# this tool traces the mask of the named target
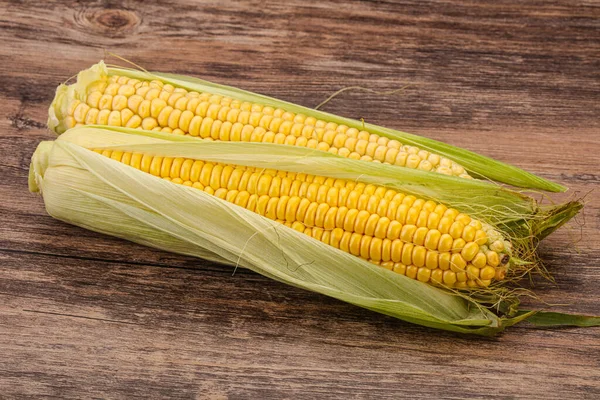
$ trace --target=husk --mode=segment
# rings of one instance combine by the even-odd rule
[[[165,181],[88,150],[92,148],[120,149],[126,151],[141,151],[156,155],[175,156],[308,173],[381,184],[433,198],[441,197],[466,207],[468,195],[459,200],[445,190],[452,185],[478,193],[472,198],[473,210],[478,209],[482,216],[491,215],[494,207],[500,205],[518,210],[522,223],[540,220],[539,211],[526,196],[485,182],[476,182],[374,163],[363,163],[360,168],[350,160],[303,148],[272,145],[205,141],[146,131],[87,126],[70,130],[55,141],[41,143],[33,156],[29,182],[31,191],[41,191],[49,214],[58,219],[93,230],[165,250],[248,268],[266,276],[291,285],[320,293],[372,310],[421,325],[463,333],[493,335],[533,314],[525,314],[510,318],[500,318],[472,297],[436,288],[371,264],[242,208],[195,189]],[[501,307],[515,311],[516,304],[514,299]],[[506,212],[507,221],[518,220]]]
[[[565,187],[532,174],[515,167],[466,150],[427,138],[342,117],[239,89],[185,76],[161,73],[152,73],[124,68],[108,68],[101,62],[79,73],[77,83],[69,86],[64,85],[58,86],[55,98],[49,110],[48,127],[58,133],[62,133],[67,129],[62,124],[69,98],[74,99],[84,100],[87,86],[95,81],[110,75],[116,74],[144,80],[159,79],[166,83],[189,90],[219,94],[236,98],[245,101],[255,102],[325,120],[342,124],[359,129],[365,129],[372,133],[398,140],[402,143],[414,145],[426,150],[445,156],[461,164],[471,173],[479,177],[523,188],[538,189],[555,192],[566,191]]]
[[[251,212],[195,189],[170,183],[121,164],[64,140],[57,140],[50,149],[46,143],[35,152],[33,165],[34,183],[32,190],[41,190],[48,213],[58,219],[93,230],[162,249],[242,266],[284,283],[321,293],[370,309],[423,325],[465,333],[492,334],[503,329],[500,318],[462,298],[370,264]],[[47,157],[48,163],[36,161]]]

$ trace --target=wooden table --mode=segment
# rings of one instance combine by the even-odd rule
[[[380,315],[323,296],[288,287],[245,270],[233,274],[231,268],[150,249],[67,225],[47,217],[41,198],[27,192],[27,173],[31,155],[38,142],[54,138],[44,125],[55,86],[113,51],[149,69],[191,74],[313,107],[339,88],[358,85],[381,91],[412,84],[396,96],[381,96],[360,92],[345,93],[327,105],[326,110],[453,143],[513,164],[571,187],[570,192],[555,199],[586,195],[586,213],[542,243],[541,254],[556,278],[556,285],[541,283],[536,289],[543,299],[562,311],[600,315],[600,2],[592,0],[519,1],[503,0],[337,2],[324,0],[311,5],[299,0],[264,6],[252,1],[177,1],[113,2],[47,1],[0,1],[0,398],[39,396],[92,398],[384,398],[600,398],[600,329],[536,329],[523,325],[493,339],[467,337],[423,328]]]

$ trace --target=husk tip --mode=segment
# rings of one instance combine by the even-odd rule
[[[533,224],[533,234],[539,241],[546,237],[566,223],[579,213],[580,210],[584,207],[584,203],[578,199],[554,206],[552,206],[546,209],[548,216],[542,220]]]
[[[32,156],[28,177],[28,183],[29,191],[33,193],[41,192],[44,174],[48,166],[48,159],[51,148],[52,149],[54,142],[52,141],[41,141]]]
[[[68,108],[72,101],[76,99],[81,101],[85,101],[87,87],[94,82],[104,79],[108,76],[108,70],[106,64],[102,60],[87,69],[80,71],[77,76],[77,81],[70,85],[64,83],[59,85],[56,90],[54,99],[49,107],[47,125],[49,129],[59,135],[65,132],[68,128],[65,124],[65,120],[68,115]]]

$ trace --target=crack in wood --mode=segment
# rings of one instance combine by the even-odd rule
[[[24,130],[33,128],[38,129],[46,129],[46,124],[34,120],[24,115],[25,106],[26,102],[26,98],[23,96],[20,100],[20,105],[17,113],[7,118],[11,121],[11,126],[17,129],[19,132]]]
[[[138,266],[142,266],[184,270],[195,271],[222,272],[230,277],[231,271],[227,269],[230,266],[223,266],[223,268],[212,268],[199,260],[199,264],[198,267],[189,267],[164,264],[149,261],[147,262],[139,262],[115,259],[92,257],[88,257],[64,254],[59,254],[46,252],[32,251],[20,249],[0,248],[0,252],[15,253],[62,258],[77,260],[121,264]],[[254,275],[256,274],[244,268],[238,268],[235,275],[242,274]]]
[[[35,313],[52,315],[68,317],[84,319],[91,320],[95,320],[107,322],[124,324],[133,325],[138,325],[142,326],[143,324],[136,323],[127,321],[123,321],[101,318],[84,316],[73,314],[62,313],[38,310],[22,309],[23,312],[28,312]]]
[[[30,118],[26,117],[20,112],[8,118],[11,122],[11,126],[15,128],[20,131],[33,128],[38,129],[46,129],[46,124],[34,120]]]
[[[23,167],[11,165],[3,164],[0,163],[0,168],[6,168],[13,169],[21,171],[25,171],[28,172],[29,170],[29,168],[27,167]]]

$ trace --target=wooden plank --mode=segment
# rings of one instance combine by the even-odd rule
[[[0,372],[0,385],[7,395],[42,393],[59,397],[141,397],[164,396],[185,397],[203,393],[243,397],[316,397],[352,393],[352,397],[426,397],[439,393],[447,397],[472,397],[503,398],[517,392],[523,397],[539,395],[541,385],[551,399],[599,394],[596,381],[600,378],[600,345],[593,330],[547,330],[521,329],[496,339],[469,338],[422,328],[385,317],[322,296],[291,288],[253,274],[231,277],[217,272],[171,269],[25,254],[0,253],[0,307],[3,354],[10,353]]]
[[[297,0],[266,4],[250,1],[103,2],[47,1],[41,9],[38,2],[0,0],[0,275],[0,398],[40,397],[306,398],[433,398],[599,398],[600,333],[598,329],[547,330],[521,326],[495,339],[468,338],[407,324],[315,294],[288,287],[241,269],[232,277],[232,268],[147,248],[66,225],[47,216],[40,198],[27,192],[27,172],[30,158],[38,142],[55,137],[44,128],[55,86],[113,51],[149,69],[191,74],[313,107],[342,86],[362,86],[383,91],[410,84],[400,95],[380,96],[358,91],[347,92],[325,106],[326,110],[450,142],[526,169],[569,186],[572,190],[553,199],[587,195],[584,215],[543,242],[539,250],[558,285],[540,282],[535,289],[542,299],[563,311],[600,314],[600,196],[600,172],[596,159],[600,149],[600,6],[597,1],[437,0],[427,1],[323,1],[312,4]]]

